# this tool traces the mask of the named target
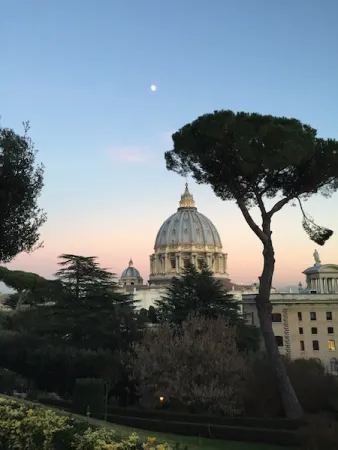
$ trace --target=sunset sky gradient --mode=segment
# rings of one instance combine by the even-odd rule
[[[3,0],[1,7],[2,62],[0,90],[0,111],[3,125],[20,130],[22,120],[31,120],[31,136],[39,150],[38,159],[46,165],[44,188],[40,203],[48,214],[48,221],[42,230],[43,248],[30,255],[20,254],[9,266],[50,277],[57,269],[57,256],[65,252],[98,257],[102,265],[120,274],[131,256],[146,281],[149,273],[149,259],[158,229],[166,218],[176,211],[185,180],[166,170],[163,153],[171,147],[171,133],[199,115],[219,108],[297,117],[316,128],[320,136],[338,138],[338,30],[337,26],[338,4],[335,0],[285,0],[281,2],[269,2],[265,0],[175,0],[168,2],[149,0],[63,0],[47,2],[43,0]],[[187,180],[199,211],[211,219],[220,233],[224,250],[228,255],[228,269],[233,282],[256,282],[262,266],[261,244],[248,227],[235,204],[218,200],[208,186],[198,186],[191,180]],[[273,231],[277,262],[274,284],[280,286],[295,284],[304,279],[301,271],[314,263],[312,254],[316,247],[302,230],[300,209],[287,206],[274,218]],[[337,232],[324,247],[318,249],[323,263],[338,263],[338,195],[330,199],[312,198],[304,207],[319,223]],[[152,83],[158,87],[155,93],[150,90]]]

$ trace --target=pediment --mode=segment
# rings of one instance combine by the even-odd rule
[[[332,264],[325,264],[320,267],[318,271],[321,274],[336,274],[338,277],[338,265]]]

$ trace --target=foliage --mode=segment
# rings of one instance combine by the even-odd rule
[[[244,358],[239,354],[236,344],[236,330],[228,325],[226,319],[219,317],[214,319],[198,316],[192,316],[183,322],[180,329],[171,328],[169,324],[165,323],[146,330],[142,342],[135,345],[134,377],[139,380],[141,397],[144,402],[153,405],[158,404],[158,400],[161,395],[169,401],[178,401],[182,404],[194,408],[212,411],[221,411],[229,415],[237,414],[241,407],[238,392],[244,369]]]
[[[88,407],[90,413],[93,417],[102,418],[104,410],[104,383],[102,379],[88,378],[82,378],[76,380],[73,395],[73,404],[74,412],[85,415]]]
[[[283,361],[297,396],[303,408],[306,413],[318,413],[325,410],[335,410],[337,407],[334,402],[338,395],[338,381],[334,375],[330,375],[326,373],[324,367],[315,359],[301,359],[293,360],[285,359]],[[244,399],[245,409],[245,415],[249,416],[270,417],[277,417],[282,415],[282,406],[280,397],[276,388],[271,368],[265,355],[258,355],[251,363],[248,371]]]
[[[160,299],[156,301],[156,321],[166,322],[175,325],[180,325],[189,315],[194,314],[202,315],[206,317],[215,318],[222,316],[228,319],[229,323],[237,328],[238,332],[237,342],[240,350],[245,350],[258,351],[260,344],[260,335],[258,329],[255,327],[247,325],[240,314],[239,303],[224,288],[220,281],[214,278],[213,273],[207,265],[203,264],[199,271],[193,264],[184,269],[181,278],[174,277],[164,296]]]
[[[338,422],[328,415],[327,414],[324,414],[313,417],[311,417],[308,426],[300,432],[301,443],[301,447],[305,450],[336,450],[338,447]]]
[[[174,277],[164,296],[155,302],[158,309],[158,315],[161,321],[165,321],[174,324],[180,324],[192,313],[202,315],[206,317],[215,318],[221,315],[228,318],[231,323],[237,323],[240,319],[238,303],[225,290],[220,281],[215,279],[212,272],[206,264],[202,266],[200,271],[192,264],[184,269],[181,277]]]
[[[34,450],[37,448],[44,450],[121,450],[170,450],[170,447],[166,444],[157,443],[155,438],[148,438],[146,442],[142,442],[135,432],[126,439],[122,438],[113,431],[107,430],[103,428],[95,428],[86,426],[70,416],[58,415],[54,412],[37,406],[32,406],[6,399],[0,397],[0,449],[15,448],[30,450]]]
[[[27,380],[26,380],[21,376],[14,372],[7,369],[0,368],[0,392],[3,393],[7,394],[12,395],[14,390],[21,391],[22,389],[27,387]]]
[[[264,263],[256,302],[263,338],[273,369],[285,410],[289,417],[301,417],[302,411],[284,367],[273,333],[271,318],[272,307],[269,300],[275,263],[271,224],[273,215],[294,199],[300,201],[318,193],[328,196],[338,189],[338,142],[334,140],[317,138],[317,131],[295,119],[280,118],[269,115],[252,114],[228,111],[216,111],[212,114],[207,114],[184,126],[172,136],[174,149],[165,154],[167,168],[183,175],[191,173],[198,183],[210,185],[217,196],[224,200],[234,200],[240,209],[248,225],[260,240],[263,246]],[[303,226],[310,238],[319,245],[323,245],[329,239],[333,232],[316,224],[308,215],[303,212]],[[254,206],[259,208],[262,220],[261,227],[256,223],[249,210]],[[269,211],[265,200],[278,199]]]
[[[35,166],[36,151],[31,140],[27,135],[29,124],[24,124],[25,132],[24,136],[20,136],[11,129],[0,127],[0,225],[0,262],[4,263],[9,262],[19,253],[33,251],[39,239],[39,230],[46,220],[46,215],[38,206],[37,201],[41,193],[43,185],[43,174],[44,170],[42,165]]]
[[[120,368],[120,359],[108,350],[98,349],[94,350],[86,349],[81,349],[68,345],[55,345],[51,346],[50,342],[46,337],[42,337],[25,332],[16,332],[3,329],[0,333],[0,361],[3,366],[33,381],[38,389],[57,392],[61,394],[71,394],[74,388],[75,380],[82,377],[101,377],[106,371],[108,367],[113,367]]]
[[[114,275],[107,270],[101,268],[96,260],[98,257],[88,257],[69,254],[63,254],[59,256],[61,269],[55,274],[60,280],[66,292],[75,300],[86,299],[88,296],[104,294],[109,290],[115,288],[116,284],[114,281]]]
[[[14,270],[10,270],[5,267],[0,267],[0,280],[7,286],[17,291],[17,293],[9,296],[5,301],[5,305],[12,307],[13,309],[17,309],[24,304],[31,305],[42,304],[56,300],[57,293],[59,296],[61,292],[59,282],[56,280],[47,280],[39,275],[38,274],[22,271]]]

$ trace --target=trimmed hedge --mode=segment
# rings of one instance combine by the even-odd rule
[[[223,426],[240,427],[245,427],[265,429],[295,431],[307,424],[303,420],[298,420],[263,418],[237,417],[223,417],[211,415],[198,415],[181,413],[167,412],[159,410],[155,411],[136,409],[123,408],[108,406],[108,416],[132,417],[144,419],[152,419],[171,422],[178,422],[196,424],[210,424]],[[64,400],[44,399],[42,398],[38,401],[43,404],[53,406],[69,412],[72,408],[72,402]]]
[[[200,424],[209,423],[215,425],[247,427],[251,427],[278,430],[298,430],[300,427],[305,425],[304,421],[297,420],[265,418],[235,417],[224,417],[212,415],[199,415],[168,412],[159,410],[157,411],[152,411],[113,407],[109,406],[108,409],[108,414],[123,416],[134,417],[146,419],[154,419],[173,422],[179,422]]]
[[[134,409],[122,408],[118,408],[109,406],[107,420],[113,423],[146,430],[189,436],[197,436],[209,438],[261,443],[278,445],[295,446],[299,444],[298,433],[298,429],[306,423],[299,421],[295,421],[284,419],[267,419],[236,417],[203,416],[190,414],[180,414],[158,411],[146,411]],[[70,410],[72,406],[71,402],[53,400],[51,401],[44,399],[43,403],[52,405],[66,410]]]
[[[106,419],[110,422],[135,428],[164,433],[169,433],[188,436],[198,436],[207,438],[218,439],[269,444],[291,446],[295,446],[299,445],[299,439],[296,430],[289,430],[247,427],[243,426],[233,426],[217,425],[209,423],[199,423],[167,421],[159,419],[155,419],[145,418],[123,415],[110,414]]]

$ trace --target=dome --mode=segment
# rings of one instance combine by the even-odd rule
[[[181,197],[180,206],[175,214],[171,215],[163,224],[160,228],[157,235],[154,248],[157,249],[174,245],[187,244],[195,244],[210,245],[218,247],[222,247],[221,239],[217,230],[213,223],[205,216],[197,211],[193,197],[188,190],[188,186],[186,183],[185,192]]]
[[[142,279],[139,271],[133,266],[133,262],[131,258],[128,265],[128,266],[122,273],[121,278],[121,282],[124,284],[132,284],[130,285],[138,284],[142,284],[143,280]]]

